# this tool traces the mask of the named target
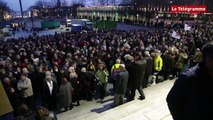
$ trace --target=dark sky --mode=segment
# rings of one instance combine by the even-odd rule
[[[13,10],[17,11],[21,11],[20,10],[19,0],[4,0],[4,2],[6,2],[9,7]],[[22,0],[23,11],[24,10],[25,10],[29,8],[30,6],[34,5],[34,3],[38,0]]]
[[[7,4],[11,9],[16,11],[20,11],[20,9],[19,0],[2,0],[7,3]],[[23,10],[27,10],[30,6],[34,5],[36,1],[39,1],[37,0],[22,0],[22,2]],[[66,1],[70,1],[72,0],[68,0]]]

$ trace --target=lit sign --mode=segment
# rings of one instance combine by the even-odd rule
[[[207,6],[180,6],[172,5],[174,6],[170,6],[170,12],[172,12],[176,13],[177,11],[177,13],[181,12],[194,13],[205,13],[207,10]]]

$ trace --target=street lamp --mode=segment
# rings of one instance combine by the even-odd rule
[[[20,7],[21,13],[22,19],[23,17],[23,13],[22,4],[21,0],[19,0]]]

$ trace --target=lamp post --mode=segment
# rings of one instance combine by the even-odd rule
[[[32,8],[31,16],[32,28],[32,33],[34,36],[34,25],[33,14],[34,10]]]
[[[171,9],[171,6],[173,2],[174,1],[170,0],[170,1],[169,5],[170,3],[169,9]],[[173,22],[173,14],[170,12],[172,20],[172,24]]]
[[[22,4],[21,0],[19,0],[20,7],[21,13],[22,19],[23,17],[23,13]]]

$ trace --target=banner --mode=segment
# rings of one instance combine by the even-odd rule
[[[13,111],[13,109],[7,95],[4,88],[2,83],[0,79],[0,92],[1,96],[0,105],[0,116],[1,116],[8,113]]]
[[[172,36],[173,38],[180,39],[181,37],[177,32],[173,31]]]
[[[184,24],[184,30],[186,31],[190,31],[191,30],[191,26],[187,25],[189,24]]]
[[[190,13],[205,13],[207,10],[207,6],[181,6],[174,5],[170,6],[170,12],[179,13],[183,12]]]

